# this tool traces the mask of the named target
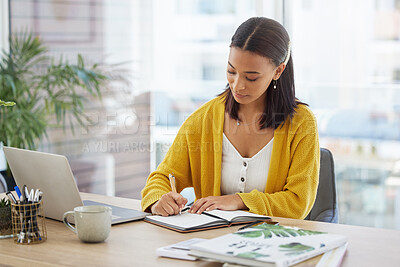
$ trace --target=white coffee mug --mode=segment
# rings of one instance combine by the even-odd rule
[[[64,213],[63,217],[63,221],[66,226],[72,231],[76,233],[81,241],[86,242],[101,242],[105,240],[109,235],[111,226],[112,210],[110,207],[104,206],[80,206],[74,208],[74,211],[69,211]],[[73,215],[75,222],[75,227],[71,225],[68,221],[68,216]]]

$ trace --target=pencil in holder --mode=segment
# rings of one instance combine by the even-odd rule
[[[15,243],[20,244],[35,244],[43,242],[47,240],[47,233],[45,223],[45,219],[43,209],[43,201],[39,201],[41,202],[26,204],[11,204],[12,221],[13,229],[13,238]]]

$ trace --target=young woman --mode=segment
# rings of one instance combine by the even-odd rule
[[[194,187],[197,201],[191,207],[190,212],[197,213],[214,209],[229,210],[243,209],[255,213],[273,216],[296,218],[305,218],[313,206],[318,185],[320,152],[316,120],[312,113],[305,104],[296,99],[294,82],[290,40],[288,34],[282,25],[270,18],[256,17],[248,20],[239,26],[232,38],[227,66],[227,87],[224,92],[198,109],[184,122],[166,156],[155,172],[151,173],[142,192],[142,209],[159,215],[166,216],[177,214],[188,201],[179,194],[172,192],[168,177],[172,173],[176,178],[176,184],[178,192],[186,187]]]

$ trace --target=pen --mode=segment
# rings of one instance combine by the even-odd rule
[[[28,189],[26,185],[24,185],[23,189],[25,190],[23,190],[25,193],[25,200],[27,204],[30,199],[28,198],[30,198],[30,194]]]
[[[36,189],[33,199],[34,202],[38,202],[39,198],[39,194],[40,190],[38,189]]]
[[[31,204],[32,204],[32,203],[34,200],[34,189],[31,189],[30,193],[29,191],[28,199],[28,203]]]
[[[21,196],[21,204],[25,204],[26,199],[27,197],[26,193],[27,189],[25,184],[22,189]]]
[[[6,194],[12,203],[13,202],[15,204],[17,204],[17,201],[12,193],[13,192],[8,191],[7,193],[6,191]]]
[[[169,174],[169,179],[172,190],[172,192],[177,193],[175,181],[175,177],[171,174]]]
[[[19,199],[21,200],[21,192],[18,186],[15,186],[14,188],[17,194]]]
[[[172,191],[172,192],[177,193],[176,187],[175,178],[173,174],[169,174],[169,178],[170,184]],[[180,208],[179,215],[181,215],[181,210]]]

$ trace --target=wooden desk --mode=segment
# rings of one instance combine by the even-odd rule
[[[62,222],[51,220],[46,220],[48,239],[45,243],[30,245],[17,245],[10,239],[0,240],[0,266],[123,266],[221,266],[221,264],[198,261],[194,262],[156,257],[155,248],[196,237],[209,238],[236,231],[238,226],[185,234],[179,233],[140,221],[116,225],[112,227],[110,236],[104,243],[94,244],[81,243],[75,234],[66,228]],[[347,235],[349,239],[348,249],[341,266],[400,266],[400,231],[344,225],[280,218],[273,218],[283,225],[295,226],[307,229]],[[83,199],[88,199],[129,208],[139,209],[141,204],[138,200],[110,197],[82,193]],[[298,265],[299,266],[315,266],[320,256]],[[0,193],[0,197],[5,195]]]

